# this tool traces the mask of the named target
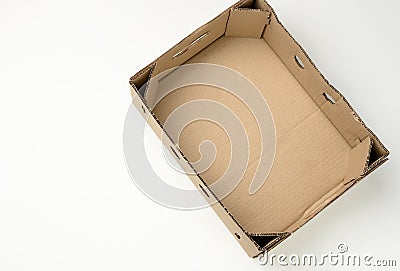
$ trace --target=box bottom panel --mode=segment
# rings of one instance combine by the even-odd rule
[[[236,115],[245,129],[248,141],[239,148],[249,148],[249,162],[241,182],[230,194],[221,200],[224,205],[246,232],[255,234],[277,232],[284,232],[303,217],[309,208],[343,181],[351,148],[265,41],[261,39],[227,37],[223,36],[189,60],[186,64],[201,63],[211,63],[227,67],[238,72],[250,80],[258,89],[267,103],[274,119],[276,134],[276,149],[274,162],[270,173],[262,188],[252,195],[249,194],[249,187],[257,170],[261,147],[260,132],[252,110],[239,99],[221,88],[209,86],[191,86],[180,88],[171,93],[158,103],[153,111],[161,123],[165,123],[172,112],[185,103],[206,99],[215,101],[222,104]],[[196,120],[185,127],[178,138],[174,138],[185,155],[195,166],[202,167],[197,161],[211,157],[212,148],[201,143],[207,140],[213,142],[216,150],[215,160],[207,170],[199,174],[207,184],[211,184],[223,176],[230,162],[232,149],[230,137],[222,126],[208,120]],[[174,134],[172,122],[164,127],[169,134]],[[206,111],[211,109],[205,107],[200,109]]]

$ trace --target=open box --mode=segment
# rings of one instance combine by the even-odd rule
[[[389,152],[375,135],[364,123],[342,95],[321,74],[305,52],[281,24],[272,8],[262,0],[245,0],[239,2],[205,25],[201,27],[130,79],[134,106],[146,117],[149,124],[158,136],[167,135],[162,141],[177,157],[178,162],[184,167],[197,168],[190,163],[199,159],[198,145],[205,139],[213,140],[218,154],[213,163],[206,171],[189,176],[195,185],[200,188],[206,197],[213,197],[218,200],[212,207],[250,257],[254,257],[276,246],[361,179],[388,160]],[[255,85],[267,102],[273,117],[276,134],[276,145],[274,161],[265,184],[255,194],[249,194],[249,188],[257,167],[255,161],[260,160],[260,141],[251,116],[242,103],[223,90],[210,86],[190,86],[179,88],[156,104],[153,98],[158,95],[149,86],[149,80],[164,72],[183,64],[208,63],[223,66],[236,71],[243,75]],[[231,153],[227,147],[229,140],[213,123],[200,121],[189,124],[179,137],[175,136],[174,125],[164,126],[169,114],[183,104],[198,99],[212,99],[233,110],[243,122],[248,134],[249,164],[239,185],[227,196],[221,199],[209,186],[222,174]]]

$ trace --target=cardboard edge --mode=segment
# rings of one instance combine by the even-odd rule
[[[388,161],[389,161],[389,158],[385,157],[382,157],[382,159],[377,160],[376,163],[373,164],[373,166],[369,167],[365,175],[366,176],[367,176],[377,169],[378,168]]]

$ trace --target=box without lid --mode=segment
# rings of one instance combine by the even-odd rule
[[[151,77],[169,68],[183,64],[204,63],[218,64],[232,69],[244,75],[258,88],[268,103],[274,119],[276,130],[276,156],[271,172],[264,186],[255,195],[249,195],[248,189],[260,157],[260,135],[250,110],[238,99],[224,90],[209,86],[192,86],[181,88],[168,95],[153,108],[150,104],[150,109],[161,127],[174,109],[187,102],[200,99],[211,99],[226,105],[238,116],[244,125],[249,138],[250,154],[249,164],[244,177],[237,188],[220,203],[232,218],[256,245],[258,251],[269,249],[305,223],[361,178],[385,161],[388,152],[373,133],[366,127],[339,92],[334,89],[320,74],[306,54],[280,24],[270,7],[264,1],[241,1],[208,24],[199,29],[149,66],[136,75],[131,82],[135,95],[143,96],[144,92],[136,90]],[[230,156],[228,136],[213,123],[199,120],[194,122],[186,127],[179,138],[172,138],[189,161],[195,161],[199,159],[198,145],[205,139],[213,141],[217,149],[217,156],[213,165],[199,176],[208,186],[224,174]],[[174,134],[171,127],[163,127],[166,134]],[[242,244],[250,256],[255,256],[255,252]],[[151,100],[151,92],[149,97],[141,97],[142,103]],[[225,215],[223,220],[227,224]]]

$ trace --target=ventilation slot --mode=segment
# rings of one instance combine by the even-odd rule
[[[328,94],[324,92],[323,95],[327,101],[328,101],[332,104],[336,104],[335,100]]]
[[[302,69],[306,68],[305,67],[305,66],[302,60],[296,55],[295,55],[294,59],[297,65]]]
[[[174,59],[184,54],[192,47],[197,43],[201,41],[203,39],[207,37],[210,33],[211,32],[207,32],[203,34],[193,41],[187,46],[183,49],[174,55],[173,58]]]

